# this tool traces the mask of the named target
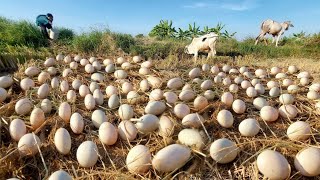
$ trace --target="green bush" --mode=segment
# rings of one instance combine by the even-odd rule
[[[6,45],[21,46],[25,46],[32,47],[36,48],[46,46],[48,45],[48,41],[45,39],[37,26],[27,21],[14,21],[8,20],[4,18],[0,18],[0,35],[1,43],[5,43]]]
[[[129,53],[130,51],[130,47],[135,45],[135,40],[130,34],[114,33],[113,34],[113,38],[116,44],[117,49],[118,48],[121,48],[124,52]]]
[[[75,34],[73,30],[66,28],[62,27],[58,27],[60,28],[57,28],[59,32],[59,36],[58,41],[59,42],[66,45],[70,45],[71,44],[73,39],[75,36]]]
[[[135,55],[140,55],[147,59],[147,58],[160,59],[164,59],[171,55],[178,56],[176,57],[182,58],[187,55],[184,52],[184,48],[187,42],[183,41],[166,40],[162,40],[160,41],[156,41],[145,43],[147,42],[139,41],[135,46],[131,46],[130,50],[130,54]]]
[[[99,50],[99,46],[100,46],[102,42],[103,32],[94,30],[88,33],[83,33],[75,37],[72,42],[73,47],[78,51],[86,53],[98,52]]]

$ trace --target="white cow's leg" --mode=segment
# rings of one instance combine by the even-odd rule
[[[281,34],[280,36],[279,34],[276,40],[276,47],[278,47],[278,42],[280,38]]]
[[[275,42],[276,36],[273,36],[272,39],[272,44]]]
[[[195,52],[194,55],[194,62],[196,62],[197,61],[198,53],[199,52]]]
[[[255,43],[256,46],[260,40],[265,34],[266,33],[261,32],[260,33],[257,37]]]
[[[211,49],[208,53],[207,57],[207,61],[211,56],[212,58],[212,54]]]

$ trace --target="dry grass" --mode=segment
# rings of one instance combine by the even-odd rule
[[[42,144],[40,149],[44,159],[44,164],[39,154],[33,157],[20,157],[17,151],[17,142],[12,141],[8,132],[9,122],[18,117],[14,112],[14,104],[20,97],[29,96],[37,107],[40,101],[36,96],[36,91],[22,92],[16,84],[9,90],[10,96],[0,107],[1,126],[0,169],[0,176],[5,178],[16,177],[23,179],[44,179],[57,170],[62,169],[66,171],[76,179],[164,179],[263,179],[262,175],[258,172],[255,162],[257,156],[263,149],[273,149],[279,151],[288,159],[292,170],[290,179],[305,179],[294,169],[293,162],[295,154],[304,147],[313,146],[320,146],[319,121],[320,115],[315,113],[314,102],[306,99],[306,88],[302,88],[300,94],[295,96],[295,104],[299,111],[299,115],[293,121],[286,118],[279,118],[275,123],[265,123],[259,116],[259,111],[254,108],[252,104],[253,99],[246,96],[245,91],[241,90],[234,96],[245,101],[247,106],[246,113],[241,115],[233,114],[235,118],[233,128],[226,129],[221,127],[216,120],[217,113],[222,109],[227,108],[218,100],[222,92],[228,91],[228,88],[221,85],[215,85],[213,89],[217,94],[217,98],[210,102],[209,106],[201,113],[206,119],[204,126],[209,136],[205,147],[201,153],[194,150],[191,158],[185,166],[169,174],[160,173],[151,168],[146,175],[130,174],[126,168],[125,159],[130,148],[137,144],[143,144],[149,147],[153,156],[166,145],[177,142],[178,132],[183,128],[179,119],[175,117],[170,106],[165,113],[175,122],[175,134],[170,138],[163,138],[155,132],[147,135],[140,134],[136,140],[129,143],[119,139],[114,146],[103,146],[98,137],[98,131],[91,123],[91,111],[86,110],[83,103],[83,98],[78,97],[77,101],[72,104],[72,110],[83,115],[86,124],[83,134],[75,135],[64,121],[58,117],[57,109],[60,103],[66,100],[66,95],[57,90],[52,90],[49,96],[55,106],[50,115],[46,115],[46,123],[35,133],[40,137]],[[236,67],[249,64],[269,68],[274,65],[287,67],[288,63],[297,65],[300,69],[310,71],[315,75],[315,79],[319,80],[320,69],[317,69],[319,62],[314,62],[309,59],[303,60],[285,60],[280,61],[270,60],[257,61],[251,58],[232,60],[227,58],[223,59],[200,60],[195,64],[189,60],[183,60],[177,61],[173,56],[165,60],[154,62],[157,68],[152,72],[162,79],[164,88],[168,79],[179,76],[187,83],[191,84],[197,94],[203,94],[199,84],[194,84],[188,76],[188,72],[192,67],[199,66],[204,63],[222,65],[225,61]],[[210,144],[215,140],[224,137],[228,138],[237,143],[239,154],[234,162],[224,165],[216,164],[209,155]],[[97,164],[92,168],[80,168],[76,158],[76,149],[84,140],[93,140],[99,148],[99,158]],[[305,142],[291,141],[286,137],[286,130],[289,124],[297,120],[307,121],[312,127],[312,137]],[[55,131],[61,127],[66,128],[70,133],[72,141],[71,153],[63,156],[56,151],[53,141]],[[261,131],[256,137],[242,137],[238,131],[240,121],[249,117],[256,118],[262,127]],[[116,110],[107,109],[107,97],[103,106],[110,122],[116,126],[120,121]],[[79,78],[89,85],[90,76],[80,70],[65,78],[70,84],[75,78]],[[13,75],[19,79],[24,77],[23,73],[26,67],[33,65],[43,68],[40,61],[29,61],[28,64],[20,65],[19,70]],[[135,90],[139,89],[138,84],[144,77],[138,74],[137,69],[129,71],[129,79],[135,86]],[[147,94],[140,92],[138,93],[143,96],[144,100],[141,104],[133,106],[136,117],[140,117],[144,112],[144,108],[147,102]],[[114,85],[120,88],[119,83],[115,82],[113,76],[105,75],[106,83],[99,83],[103,93],[107,85]],[[278,108],[280,104],[277,98],[266,97],[271,105]],[[203,79],[213,79],[213,75],[209,72],[201,74]],[[30,127],[29,116],[22,116],[28,127]],[[60,69],[68,66],[61,63],[56,66]],[[194,113],[193,102],[187,103]],[[122,96],[122,103],[126,102],[124,94]],[[35,77],[36,87],[39,85]]]

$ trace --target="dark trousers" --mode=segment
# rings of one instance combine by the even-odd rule
[[[41,31],[43,35],[45,38],[50,39],[49,35],[47,31],[47,29],[44,25],[40,25]]]

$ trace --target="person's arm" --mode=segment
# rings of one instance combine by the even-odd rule
[[[52,29],[52,25],[49,21],[49,24],[48,22],[46,26],[48,29]]]
[[[50,39],[49,35],[45,26],[41,26],[41,31],[44,36],[48,39]]]

